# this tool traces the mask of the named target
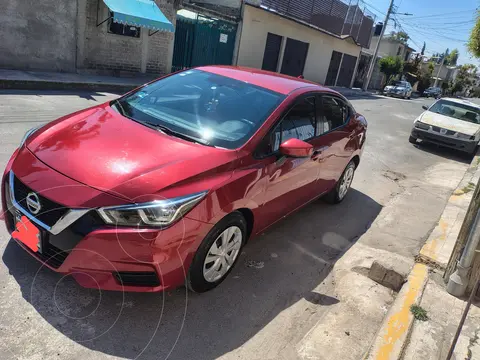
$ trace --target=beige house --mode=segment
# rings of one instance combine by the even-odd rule
[[[337,85],[350,87],[353,80],[353,75],[361,47],[355,41],[351,36],[338,36],[279,15],[262,8],[252,6],[247,4],[244,8],[242,30],[240,35],[238,53],[236,61],[236,65],[258,68],[262,68],[295,76],[302,75],[307,79],[323,84],[328,83],[327,76],[333,53],[338,52],[340,59],[339,69],[342,69],[341,62],[348,57],[351,66],[348,70],[335,72],[333,81],[329,85]]]
[[[372,76],[369,87],[375,89],[379,89],[383,87],[385,82],[385,76],[381,73],[379,69],[378,60],[384,57],[391,56],[396,56],[400,57],[404,61],[408,61],[414,49],[410,47],[402,42],[396,39],[391,36],[387,36],[382,38],[379,48],[377,56],[377,63],[372,74]],[[375,34],[372,38],[370,46],[368,49],[363,49],[362,52],[370,57],[372,56],[379,40],[379,36]]]

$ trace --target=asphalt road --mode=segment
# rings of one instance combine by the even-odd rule
[[[237,267],[220,287],[203,295],[192,294],[181,288],[167,293],[145,294],[102,292],[80,288],[70,277],[63,277],[44,268],[15,244],[1,225],[0,234],[0,359],[102,359],[106,358],[171,359],[211,359],[221,357],[225,359],[295,359],[299,357],[294,347],[321,318],[328,306],[337,302],[332,285],[326,286],[321,295],[311,290],[319,287],[335,264],[356,240],[371,248],[382,249],[407,257],[413,257],[438,219],[449,195],[463,175],[471,158],[455,152],[431,146],[413,146],[407,142],[413,119],[422,112],[421,105],[432,102],[424,99],[408,100],[367,97],[352,99],[353,106],[369,120],[366,148],[350,194],[342,204],[333,206],[318,201],[309,205],[248,244],[242,253]],[[4,167],[26,130],[38,124],[50,121],[60,116],[114,98],[112,94],[98,93],[2,91],[0,95],[0,169]]]

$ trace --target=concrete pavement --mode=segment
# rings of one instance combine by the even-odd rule
[[[457,187],[471,159],[466,156],[432,146],[414,146],[408,143],[408,136],[413,120],[429,101],[374,98],[353,99],[352,103],[369,121],[366,149],[355,178],[352,191],[341,205],[331,206],[319,201],[307,206],[246,246],[232,275],[217,290],[201,295],[191,294],[182,289],[160,294],[125,294],[82,289],[69,277],[64,278],[45,269],[13,243],[4,229],[0,230],[2,261],[0,265],[0,359],[42,359],[46,358],[79,359],[135,358],[144,359],[214,359],[360,359],[371,343],[397,294],[365,277],[365,271],[377,257],[411,263],[438,220],[453,190]],[[0,91],[0,165],[2,169],[27,128],[65,114],[113,98],[112,94],[69,91],[57,92]]]

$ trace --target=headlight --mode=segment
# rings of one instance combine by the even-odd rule
[[[461,139],[470,140],[474,140],[475,138],[475,136],[465,134],[461,133],[458,133],[456,134],[457,138]]]
[[[431,126],[420,121],[416,121],[415,123],[415,127],[418,128],[425,130],[429,130],[430,127]]]
[[[24,135],[21,141],[19,146],[20,148],[24,145],[26,141],[33,133],[39,129],[42,125],[35,127],[27,131]]]
[[[169,225],[180,219],[184,215],[193,208],[196,204],[202,200],[207,193],[207,191],[202,192],[176,198],[155,201],[147,203],[123,206],[105,207],[98,209],[98,213],[107,224],[125,226],[162,226]]]

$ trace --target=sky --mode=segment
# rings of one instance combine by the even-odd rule
[[[470,31],[474,27],[476,12],[476,8],[480,9],[480,0],[395,0],[394,4],[397,13],[393,17],[397,24],[395,29],[395,21],[389,20],[385,34],[395,31],[404,30],[410,36],[409,45],[419,52],[426,41],[426,56],[436,52],[443,53],[448,47],[450,51],[457,47],[460,54],[458,64],[472,63],[480,67],[480,60],[470,57],[465,44],[469,37]],[[365,7],[376,15],[375,22],[383,21],[391,0],[358,0],[361,8]],[[414,15],[408,16],[399,13],[409,13]]]

